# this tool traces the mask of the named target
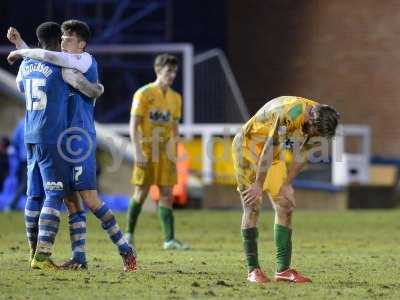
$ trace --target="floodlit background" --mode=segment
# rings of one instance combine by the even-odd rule
[[[161,299],[222,298],[237,299],[262,298],[337,299],[399,299],[399,250],[400,84],[400,1],[394,0],[121,0],[44,0],[40,1],[0,0],[0,227],[0,288],[4,297],[23,299],[63,298],[106,299],[138,298]],[[120,260],[91,216],[88,225],[88,246],[89,272],[47,274],[28,271],[28,252],[22,214],[25,203],[25,176],[21,119],[24,114],[24,98],[16,91],[15,78],[19,66],[7,65],[6,57],[13,48],[6,39],[7,28],[14,25],[31,48],[36,46],[35,28],[44,21],[62,22],[72,18],[87,22],[93,32],[88,50],[98,61],[100,81],[105,85],[105,92],[96,103],[98,182],[101,198],[116,212],[119,224],[125,228],[125,215],[132,189],[130,182],[133,162],[128,125],[133,92],[155,79],[152,64],[157,53],[172,53],[179,58],[179,72],[173,87],[183,95],[180,150],[182,159],[179,165],[179,184],[174,191],[176,214],[177,236],[192,246],[194,251],[183,253],[167,253],[161,250],[162,236],[155,213],[156,201],[148,199],[135,236],[139,254],[139,272],[128,275],[120,274]],[[242,125],[266,102],[281,95],[300,96],[333,106],[341,113],[341,123],[333,143],[328,146],[327,160],[309,165],[294,181],[297,205],[294,220],[294,265],[314,280],[313,286],[276,285],[257,287],[245,283],[246,271],[240,233],[241,205],[236,189],[231,156],[231,140]],[[267,200],[260,221],[260,261],[269,277],[273,274],[274,253],[272,212]],[[54,253],[57,259],[67,258],[70,253],[65,213]],[[157,198],[157,189],[152,189],[151,198]]]
[[[95,117],[99,125],[99,188],[107,201],[115,204],[115,209],[124,210],[131,190],[129,182],[132,156],[127,144],[129,112],[134,91],[155,78],[151,65],[155,55],[164,52],[174,53],[180,60],[179,74],[174,86],[184,97],[183,117],[181,123],[182,146],[189,156],[188,168],[189,176],[184,179],[183,192],[177,196],[177,204],[184,207],[221,208],[240,207],[235,191],[230,152],[230,140],[240,126],[268,100],[281,95],[298,95],[331,105],[340,112],[343,126],[338,134],[339,150],[345,155],[336,165],[328,162],[311,165],[296,181],[300,206],[310,208],[394,207],[397,203],[396,190],[400,148],[400,135],[398,123],[400,86],[396,76],[400,67],[400,55],[398,50],[399,12],[400,4],[395,1],[378,2],[370,0],[336,1],[293,1],[287,0],[247,1],[68,1],[1,1],[0,27],[3,37],[1,41],[1,69],[0,92],[2,104],[0,123],[1,137],[12,139],[13,130],[23,114],[22,98],[14,92],[12,81],[18,66],[9,67],[4,59],[11,48],[4,36],[9,25],[16,26],[30,46],[36,46],[35,29],[42,21],[51,20],[59,22],[72,18],[88,22],[93,34],[89,50],[98,60],[100,77],[106,92],[97,102]],[[2,146],[2,188],[0,208],[6,209],[18,183],[18,163],[14,159],[11,147]],[[121,157],[110,157],[110,151],[116,147]],[[17,207],[23,208],[22,197]],[[107,134],[117,140],[106,139]]]

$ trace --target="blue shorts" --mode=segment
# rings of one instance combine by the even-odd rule
[[[96,135],[83,135],[79,134],[74,136],[71,135],[69,142],[67,143],[68,153],[71,169],[72,178],[71,183],[71,188],[73,191],[92,190],[97,190],[96,173]]]
[[[34,197],[44,197],[45,194],[43,186],[43,182],[39,167],[39,165],[36,159],[33,155],[33,149],[32,144],[28,144],[26,145],[27,153],[27,196]]]
[[[49,144],[26,144],[27,152],[27,196],[43,196],[44,194],[60,198],[65,196],[70,192],[71,178],[71,168],[68,162],[63,159],[58,150],[57,145]]]

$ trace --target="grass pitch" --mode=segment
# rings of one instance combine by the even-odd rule
[[[192,245],[193,250],[186,252],[168,252],[161,250],[162,236],[156,215],[143,213],[139,221],[136,242],[139,254],[137,273],[127,274],[121,272],[122,264],[116,250],[100,227],[95,218],[89,217],[87,246],[89,265],[89,271],[60,271],[47,273],[28,269],[28,250],[24,232],[23,217],[21,213],[0,214],[0,299],[7,299],[291,299],[400,299],[400,210],[390,211],[311,212],[295,212],[294,253],[293,265],[306,275],[311,277],[314,282],[308,285],[299,285],[280,283],[271,283],[262,286],[246,283],[246,272],[239,228],[241,212],[237,211],[177,211],[176,218],[177,238]],[[268,276],[272,277],[274,268],[274,250],[271,212],[263,212],[261,216],[259,250],[261,263]],[[69,257],[69,240],[66,218],[64,214],[56,244],[54,257],[57,262]],[[121,226],[125,227],[125,215],[117,215]]]

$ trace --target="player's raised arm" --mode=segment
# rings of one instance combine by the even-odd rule
[[[29,48],[28,46],[21,37],[20,34],[17,29],[13,27],[9,27],[8,31],[7,32],[7,39],[12,43],[15,45],[16,49],[22,49]]]
[[[90,67],[92,63],[92,59],[91,55],[85,52],[79,54],[75,54],[63,52],[52,51],[36,48],[34,49],[22,49],[11,52],[8,59],[10,63],[22,56],[51,63],[58,66],[62,67],[75,69],[83,73],[87,72]]]
[[[62,74],[64,81],[90,98],[96,98],[100,97],[103,93],[104,91],[104,87],[102,84],[98,83],[93,83],[89,81],[84,77],[82,73],[74,69],[64,68],[62,70]]]

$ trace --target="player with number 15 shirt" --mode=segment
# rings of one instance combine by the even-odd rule
[[[67,120],[66,115],[68,102],[67,99],[69,95],[70,89],[63,79],[61,73],[61,68],[51,64],[31,59],[24,59],[20,66],[17,78],[18,87],[25,93],[26,99],[26,104],[25,143],[30,144],[42,143],[49,144],[57,144],[57,140],[60,135],[67,127]]]

